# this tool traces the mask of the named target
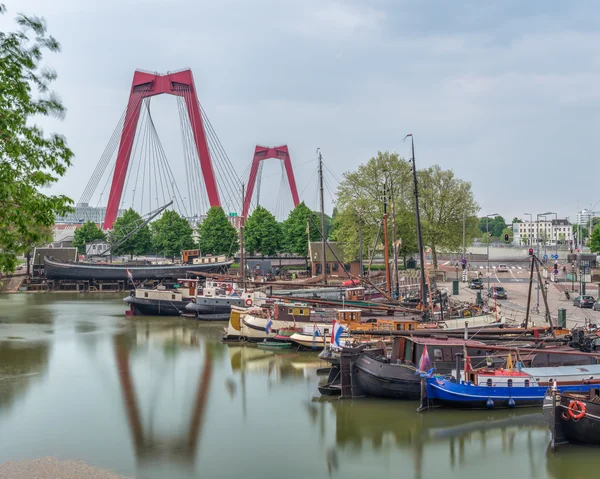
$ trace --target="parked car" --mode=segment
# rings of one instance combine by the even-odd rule
[[[489,297],[497,299],[507,299],[507,293],[503,286],[499,286],[489,287],[488,295]]]
[[[595,301],[594,297],[587,295],[583,295],[576,297],[573,301],[573,305],[582,308],[593,308],[594,306]]]
[[[595,311],[600,310],[600,299],[596,301],[593,306],[593,310]]]
[[[509,272],[509,267],[505,264],[499,264],[497,268],[497,272]]]
[[[475,279],[471,279],[469,283],[469,288],[472,289],[483,289],[484,286],[483,283],[482,279],[477,278]]]

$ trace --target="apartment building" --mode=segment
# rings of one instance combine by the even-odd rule
[[[550,245],[563,244],[571,244],[573,241],[573,225],[566,219],[556,219],[548,221],[538,221],[515,223],[512,225],[513,233],[513,244],[518,245],[536,245],[538,240],[542,244]]]

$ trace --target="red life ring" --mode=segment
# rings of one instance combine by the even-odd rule
[[[253,302],[251,298],[247,298],[245,301],[245,303],[247,306],[251,306],[253,303]]]
[[[571,400],[568,407],[568,411],[569,415],[572,419],[579,420],[584,416],[586,412],[586,408],[585,403],[580,401]]]

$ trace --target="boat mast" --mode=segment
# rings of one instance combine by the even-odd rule
[[[426,310],[428,303],[427,299],[428,295],[427,286],[425,278],[425,262],[423,244],[420,218],[420,214],[418,196],[418,190],[417,173],[414,150],[414,139],[412,134],[408,134],[411,138],[412,162],[413,176],[415,203],[415,210],[417,233],[417,237],[419,252],[421,267],[420,266],[421,288],[421,297],[423,312],[423,319],[429,319],[429,314]]]
[[[359,275],[362,285],[363,277],[363,245],[362,222],[362,214],[359,210],[358,216],[359,215],[358,221],[359,225],[359,257],[360,271]]]
[[[399,279],[398,260],[399,262],[398,253],[397,235],[396,226],[395,201],[394,192],[393,178],[390,178],[391,209],[392,221],[392,239],[393,243],[394,275],[393,279],[394,281],[394,289],[395,297],[398,298],[399,296]]]
[[[384,255],[386,278],[386,286],[388,294],[392,294],[391,281],[391,277],[389,263],[389,244],[388,235],[387,212],[387,177],[384,182],[383,199],[383,212],[384,210],[383,219],[384,245]]]
[[[244,227],[245,219],[243,215],[240,218],[240,271],[242,282],[242,288],[245,289],[245,268],[244,245]],[[245,198],[245,185],[246,184],[242,183],[242,206]]]
[[[324,206],[324,197],[323,174],[323,165],[322,156],[319,148],[319,172],[320,194],[321,223],[322,263],[322,267],[323,281],[326,285],[327,282],[326,261],[326,240],[325,229]]]

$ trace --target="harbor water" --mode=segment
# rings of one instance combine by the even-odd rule
[[[555,453],[549,452],[550,437],[538,409],[511,411],[434,411],[417,414],[418,403],[393,401],[322,399],[317,390],[317,368],[325,366],[313,352],[265,351],[246,345],[221,343],[223,324],[204,324],[190,319],[137,317],[126,318],[122,294],[0,294],[0,463],[46,457],[80,461],[130,477],[145,478],[324,478],[328,477],[353,478],[378,477],[466,479],[544,478],[571,479],[594,477],[600,469],[600,455],[597,449],[568,446]]]

